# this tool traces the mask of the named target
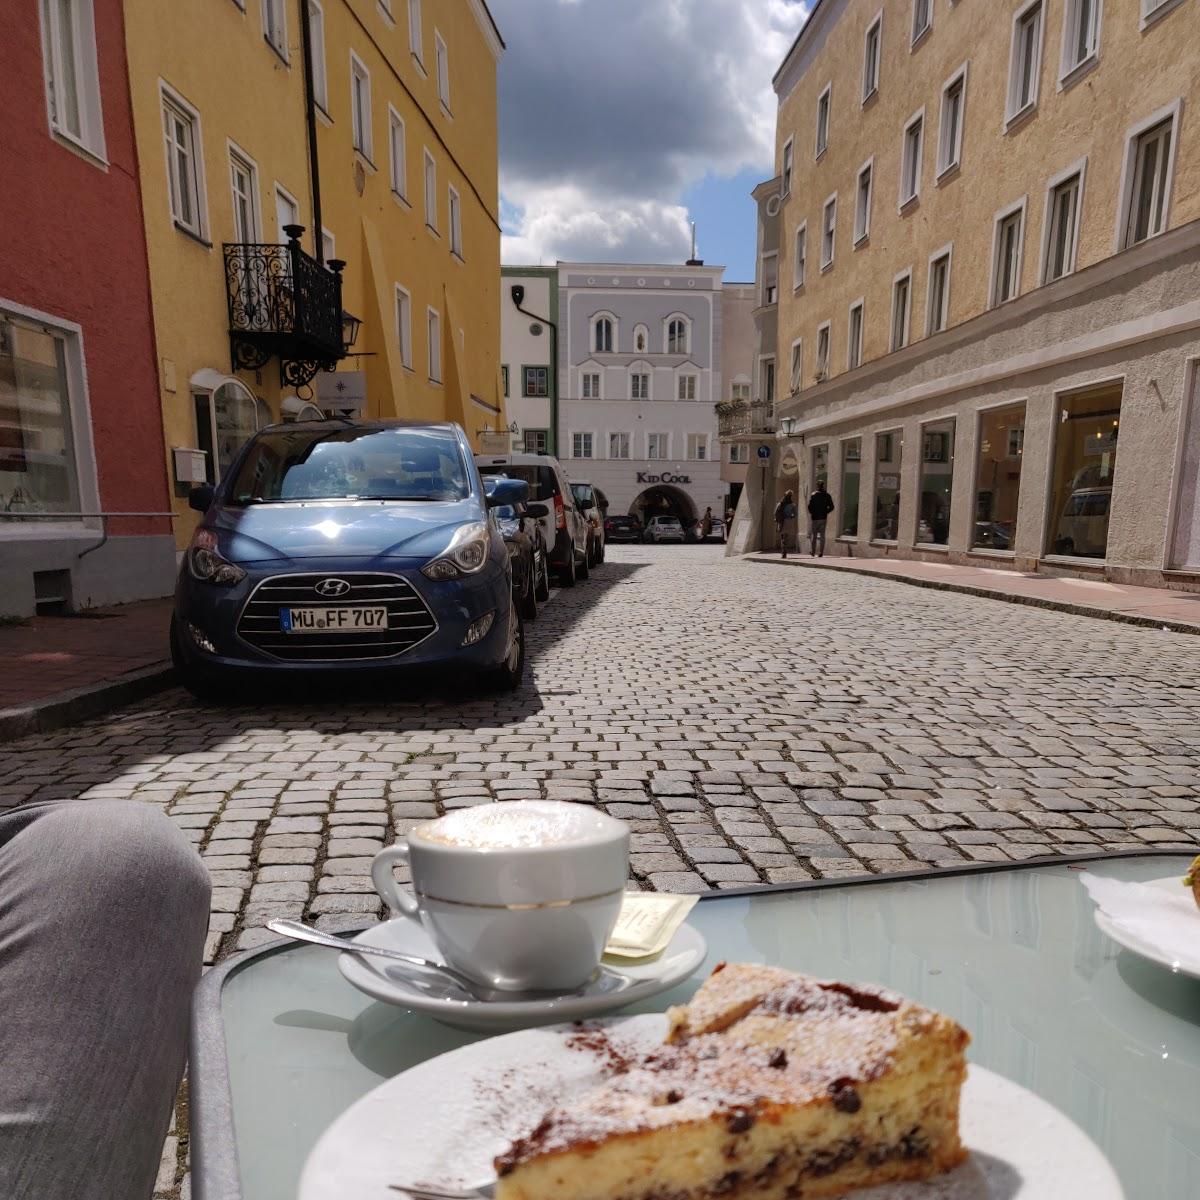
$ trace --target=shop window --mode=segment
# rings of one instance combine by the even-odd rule
[[[975,482],[975,507],[971,543],[972,547],[1009,551],[1013,549],[1019,504],[1026,405],[1021,403],[980,413]]]
[[[841,501],[840,505],[839,536],[848,537],[858,537],[861,484],[861,438],[855,438],[842,443]]]
[[[815,490],[818,484],[828,485],[829,444],[824,444],[812,447],[811,458],[811,489]]]
[[[900,490],[903,440],[899,430],[876,434],[875,508],[872,529],[872,539],[883,541],[896,541],[898,537],[900,510]]]
[[[921,433],[921,468],[919,502],[919,519],[916,539],[918,543],[947,545],[949,531],[954,465],[955,420],[949,419],[923,426]]]
[[[1116,462],[1122,392],[1120,384],[1061,398],[1056,428],[1049,529],[1047,541],[1048,552],[1075,557],[1104,559],[1107,547],[1110,506]]]
[[[193,396],[197,434],[197,447],[205,451],[209,483],[219,483],[241,448],[258,429],[272,420],[270,410],[239,381],[231,380],[208,391],[194,391]]]

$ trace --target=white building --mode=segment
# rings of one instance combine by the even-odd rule
[[[552,368],[558,311],[557,268],[505,266],[501,270],[501,369],[514,451],[563,455],[556,434],[556,373]]]

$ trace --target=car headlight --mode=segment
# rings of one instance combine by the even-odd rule
[[[432,580],[445,580],[479,572],[487,562],[491,537],[488,525],[482,522],[475,522],[458,527],[446,550],[421,568],[422,573]]]
[[[196,530],[187,552],[187,559],[191,575],[195,579],[223,586],[233,586],[246,577],[245,571],[225,558],[217,549],[218,541],[216,534],[211,530],[201,528]]]

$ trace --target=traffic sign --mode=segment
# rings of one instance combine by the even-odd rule
[[[771,447],[768,445],[760,445],[757,450],[757,455],[760,460],[768,460],[771,456]]]

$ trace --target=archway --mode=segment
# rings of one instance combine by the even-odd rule
[[[687,493],[676,487],[668,485],[656,485],[642,491],[630,505],[629,513],[639,519],[644,527],[649,518],[658,515],[675,515],[685,530],[691,528],[698,520],[695,504]]]

